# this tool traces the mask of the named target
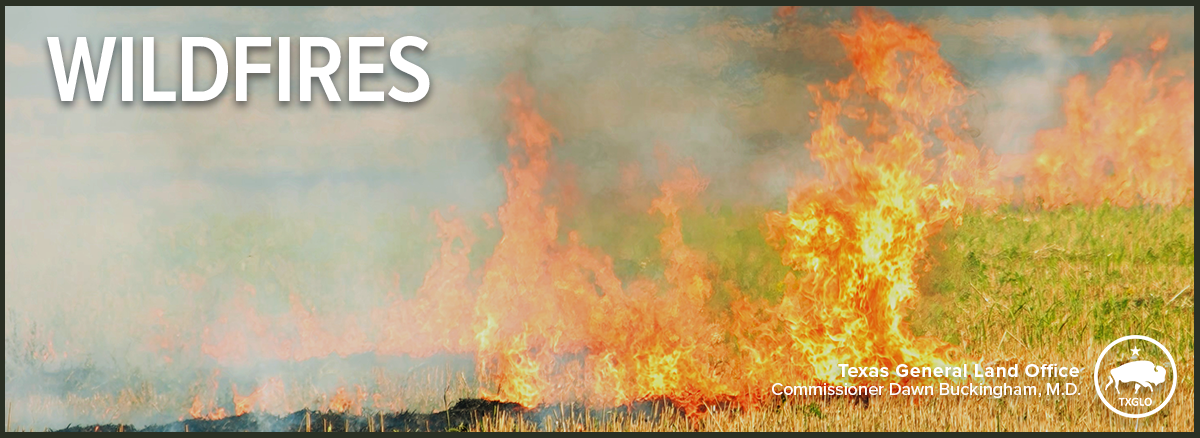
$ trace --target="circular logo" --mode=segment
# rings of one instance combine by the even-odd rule
[[[1098,357],[1093,377],[1095,388],[1101,400],[1110,410],[1126,418],[1143,418],[1154,414],[1161,410],[1173,396],[1176,388],[1177,378],[1176,366],[1173,357],[1161,343],[1149,337],[1138,335],[1130,335],[1118,339],[1109,344]],[[1171,389],[1164,399],[1156,394],[1162,394],[1162,385],[1166,380],[1166,369],[1159,355],[1149,352],[1143,353],[1141,347],[1148,347],[1147,343],[1154,346],[1162,352],[1170,366],[1171,380]],[[1104,361],[1109,352],[1119,345],[1123,347],[1113,359]],[[1151,407],[1147,412],[1137,412]],[[1103,378],[1100,372],[1104,368]],[[1162,402],[1154,402],[1159,398]]]

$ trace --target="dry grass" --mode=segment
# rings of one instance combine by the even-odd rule
[[[1107,410],[1088,387],[1082,395],[1072,398],[1029,397],[991,398],[929,397],[923,398],[881,397],[864,406],[844,400],[791,399],[779,406],[743,411],[718,411],[693,421],[669,416],[657,419],[640,419],[623,416],[611,418],[593,418],[576,416],[552,417],[536,422],[505,414],[484,420],[468,429],[478,431],[515,431],[538,430],[569,431],[907,431],[1134,431],[1194,431],[1194,391],[1180,391],[1165,410],[1153,416],[1137,420],[1120,417]]]
[[[1074,380],[1081,392],[1078,396],[942,397],[875,397],[866,405],[847,400],[797,397],[748,410],[715,409],[692,420],[668,413],[647,416],[623,414],[616,409],[602,415],[545,409],[535,417],[497,413],[461,429],[484,431],[560,430],[565,431],[1124,431],[1193,431],[1194,423],[1194,207],[1073,209],[1035,212],[1019,208],[966,214],[961,226],[946,231],[932,244],[930,273],[920,280],[923,295],[911,313],[910,326],[919,335],[937,337],[960,347],[964,355],[980,362],[1053,363],[1084,368],[1087,376]],[[1163,411],[1141,420],[1125,419],[1107,410],[1093,391],[1090,375],[1098,353],[1111,341],[1128,334],[1146,335],[1165,343],[1176,359],[1180,379],[1175,396]],[[771,254],[757,233],[730,233],[758,220],[758,212],[702,212],[684,220],[688,243],[712,254],[722,274],[745,290],[756,284],[763,296],[769,296],[775,270],[764,257]],[[397,395],[369,403],[364,414],[371,415],[380,410],[440,411],[459,398],[474,396],[479,383],[460,369],[381,370],[366,378],[373,392]],[[13,420],[14,400],[9,401],[6,430],[30,430],[19,419],[24,404],[44,404],[44,410],[81,413],[128,422],[134,410],[147,410],[180,414],[186,411],[186,402],[164,398],[154,387],[130,382],[123,391],[55,400],[16,400],[17,421]],[[601,234],[649,236],[661,225],[650,220],[621,226],[641,228],[617,233],[602,224],[590,225]],[[296,388],[310,392],[288,396],[299,405],[315,399],[318,388]],[[654,249],[606,248],[610,253],[630,256]],[[1047,380],[1015,379],[1006,383],[1043,386]],[[655,269],[630,263],[630,269]],[[623,246],[619,241],[600,246]]]
[[[1036,212],[1018,208],[967,214],[961,227],[946,232],[934,243],[932,272],[921,281],[925,295],[913,313],[912,328],[920,334],[938,337],[960,346],[965,355],[984,363],[1053,363],[1084,368],[1087,375],[1074,380],[1012,379],[1005,383],[1043,387],[1049,381],[1078,383],[1079,396],[941,397],[876,397],[866,406],[846,400],[797,397],[757,409],[716,411],[691,421],[670,416],[652,419],[563,416],[534,421],[502,415],[474,426],[472,430],[661,431],[690,430],[729,431],[1194,431],[1194,207],[1172,208],[1149,207],[1125,209],[1103,207],[1091,210],[1073,208]],[[1175,357],[1179,376],[1178,389],[1166,408],[1155,415],[1138,420],[1116,416],[1101,403],[1092,386],[1091,373],[1100,351],[1110,342],[1129,333],[1150,336],[1165,344]]]

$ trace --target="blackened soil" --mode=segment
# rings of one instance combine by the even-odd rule
[[[430,413],[382,413],[382,430],[387,431],[444,431],[469,429],[483,420],[503,414],[520,417],[538,423],[562,414],[579,415],[585,413],[601,416],[613,412],[642,416],[682,415],[669,401],[662,400],[639,402],[629,406],[596,410],[577,405],[559,405],[528,409],[518,404],[479,399],[463,399],[445,411]],[[70,426],[58,431],[65,432],[211,432],[252,431],[330,431],[334,432],[355,431],[380,431],[381,413],[358,415],[347,413],[323,412],[303,410],[283,416],[255,413],[215,420],[192,419],[141,428],[118,424],[79,426]]]

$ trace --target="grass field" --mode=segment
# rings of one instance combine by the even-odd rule
[[[1089,378],[1079,380],[1081,394],[1073,397],[1007,397],[1003,398],[929,397],[922,399],[882,396],[865,406],[845,399],[793,398],[749,411],[717,411],[695,421],[671,417],[659,419],[565,417],[537,424],[508,416],[490,419],[473,427],[479,430],[549,429],[568,430],[936,431],[953,430],[1007,431],[1194,430],[1194,207],[1068,208],[1041,212],[1013,206],[996,212],[969,211],[959,227],[947,228],[933,243],[933,268],[923,279],[923,296],[912,313],[911,326],[916,334],[937,337],[961,347],[965,354],[982,362],[1055,363],[1086,368]],[[1180,375],[1178,390],[1166,408],[1151,417],[1135,420],[1119,417],[1103,407],[1091,385],[1090,372],[1100,351],[1111,341],[1128,334],[1141,334],[1157,339],[1173,351]],[[753,236],[702,229],[741,222],[740,215],[728,213],[685,219],[685,233],[714,237],[688,242],[714,253],[724,273],[750,285],[772,275],[771,267],[747,268],[744,264],[769,255]]]
[[[1158,207],[1036,210],[1010,206],[994,212],[968,210],[959,226],[946,227],[931,243],[928,272],[921,278],[921,296],[910,313],[910,328],[918,335],[936,337],[961,348],[963,354],[982,363],[1055,363],[1088,369],[1088,376],[1078,380],[1082,394],[1071,397],[877,397],[864,404],[847,399],[793,397],[748,410],[717,408],[693,420],[676,415],[633,416],[612,408],[599,415],[558,412],[551,405],[532,418],[501,413],[464,426],[464,430],[777,430],[781,431],[1104,430],[1194,430],[1194,206]],[[773,249],[764,241],[759,227],[765,208],[694,209],[683,215],[685,242],[707,253],[720,280],[710,306],[719,310],[728,300],[726,287],[771,299],[787,272]],[[1102,405],[1092,389],[1090,372],[1101,349],[1111,341],[1128,334],[1143,334],[1163,342],[1175,355],[1180,377],[1177,392],[1165,410],[1137,421],[1116,416]],[[260,220],[238,219],[213,222],[206,236],[214,242],[201,253],[172,263],[216,264],[250,245],[277,267],[281,259],[291,261],[294,278],[276,278],[281,282],[302,282],[323,277],[323,264],[353,250],[359,239],[341,240],[318,224],[302,226]],[[564,228],[580,230],[585,242],[610,254],[621,278],[654,277],[664,271],[655,236],[663,227],[660,218],[635,211],[573,215],[564,221]],[[376,369],[362,380],[381,392],[399,394],[399,409],[438,412],[461,398],[477,397],[479,385],[468,364],[447,367],[433,363],[408,369]],[[133,412],[148,410],[176,417],[184,413],[187,402],[170,398],[181,389],[144,383],[136,378],[114,378],[103,386],[121,394],[107,397],[100,386],[82,384],[68,388],[66,400],[45,402],[49,410],[117,416],[117,422],[138,422]],[[475,265],[484,263],[499,233],[477,225],[480,239],[470,257]],[[408,245],[384,244],[397,260],[428,251],[430,245],[410,236]],[[332,242],[323,252],[289,259],[290,250],[278,245],[312,245],[311,240]],[[42,428],[37,422],[21,421],[27,399],[6,399],[17,406],[16,418],[5,418],[13,428]],[[238,272],[244,278],[279,276],[281,271],[258,271],[253,261]],[[424,264],[411,264],[403,282],[417,282]],[[378,227],[377,233],[404,236],[398,228]],[[7,384],[24,378],[21,373],[6,372]],[[294,396],[292,400],[316,400],[311,392]],[[381,410],[367,403],[364,415]],[[1011,384],[1042,384],[1015,379]],[[305,235],[310,243],[293,236],[289,232]],[[215,282],[214,290],[228,286]]]

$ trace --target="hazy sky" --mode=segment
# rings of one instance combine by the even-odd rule
[[[333,184],[364,183],[463,204],[500,194],[487,188],[504,151],[498,136],[504,129],[494,88],[504,75],[523,70],[562,114],[549,114],[568,142],[600,141],[607,146],[577,146],[581,149],[604,149],[600,161],[640,160],[656,141],[693,153],[707,171],[752,159],[747,156],[804,139],[807,84],[829,78],[842,57],[821,23],[848,19],[850,8],[802,10],[798,17],[812,26],[779,25],[771,8],[522,8],[502,9],[480,8],[8,8],[5,15],[6,182],[30,189],[39,182],[65,189],[70,186],[123,193],[156,188],[191,192],[306,187],[324,180]],[[102,36],[156,36],[159,89],[179,90],[179,37],[207,36],[224,45],[230,58],[234,36],[333,36],[344,48],[347,36],[420,36],[429,41],[428,50],[405,55],[431,74],[431,92],[422,103],[369,105],[325,102],[277,104],[275,77],[253,77],[250,103],[234,103],[232,77],[219,99],[206,104],[124,104],[119,101],[119,63],[115,61],[104,104],[58,103],[45,37],[59,36],[69,51],[76,36],[87,36],[97,47]],[[984,142],[1002,152],[1023,150],[1035,130],[1052,124],[1058,110],[1057,91],[1069,76],[1085,71],[1101,73],[1114,58],[1143,48],[1158,35],[1171,36],[1170,63],[1193,70],[1194,8],[1166,9],[1122,8],[892,8],[893,15],[925,26],[944,44],[942,52],[981,95],[977,100]],[[406,87],[412,81],[389,66],[384,76],[364,79],[364,88]],[[1102,28],[1115,33],[1111,46],[1094,57],[1083,56]],[[199,84],[211,83],[210,59],[199,53]],[[334,82],[346,98],[346,56]],[[252,60],[275,63],[274,50],[253,51]],[[387,53],[379,48],[363,58],[382,62]],[[140,55],[133,66],[140,86]]]

